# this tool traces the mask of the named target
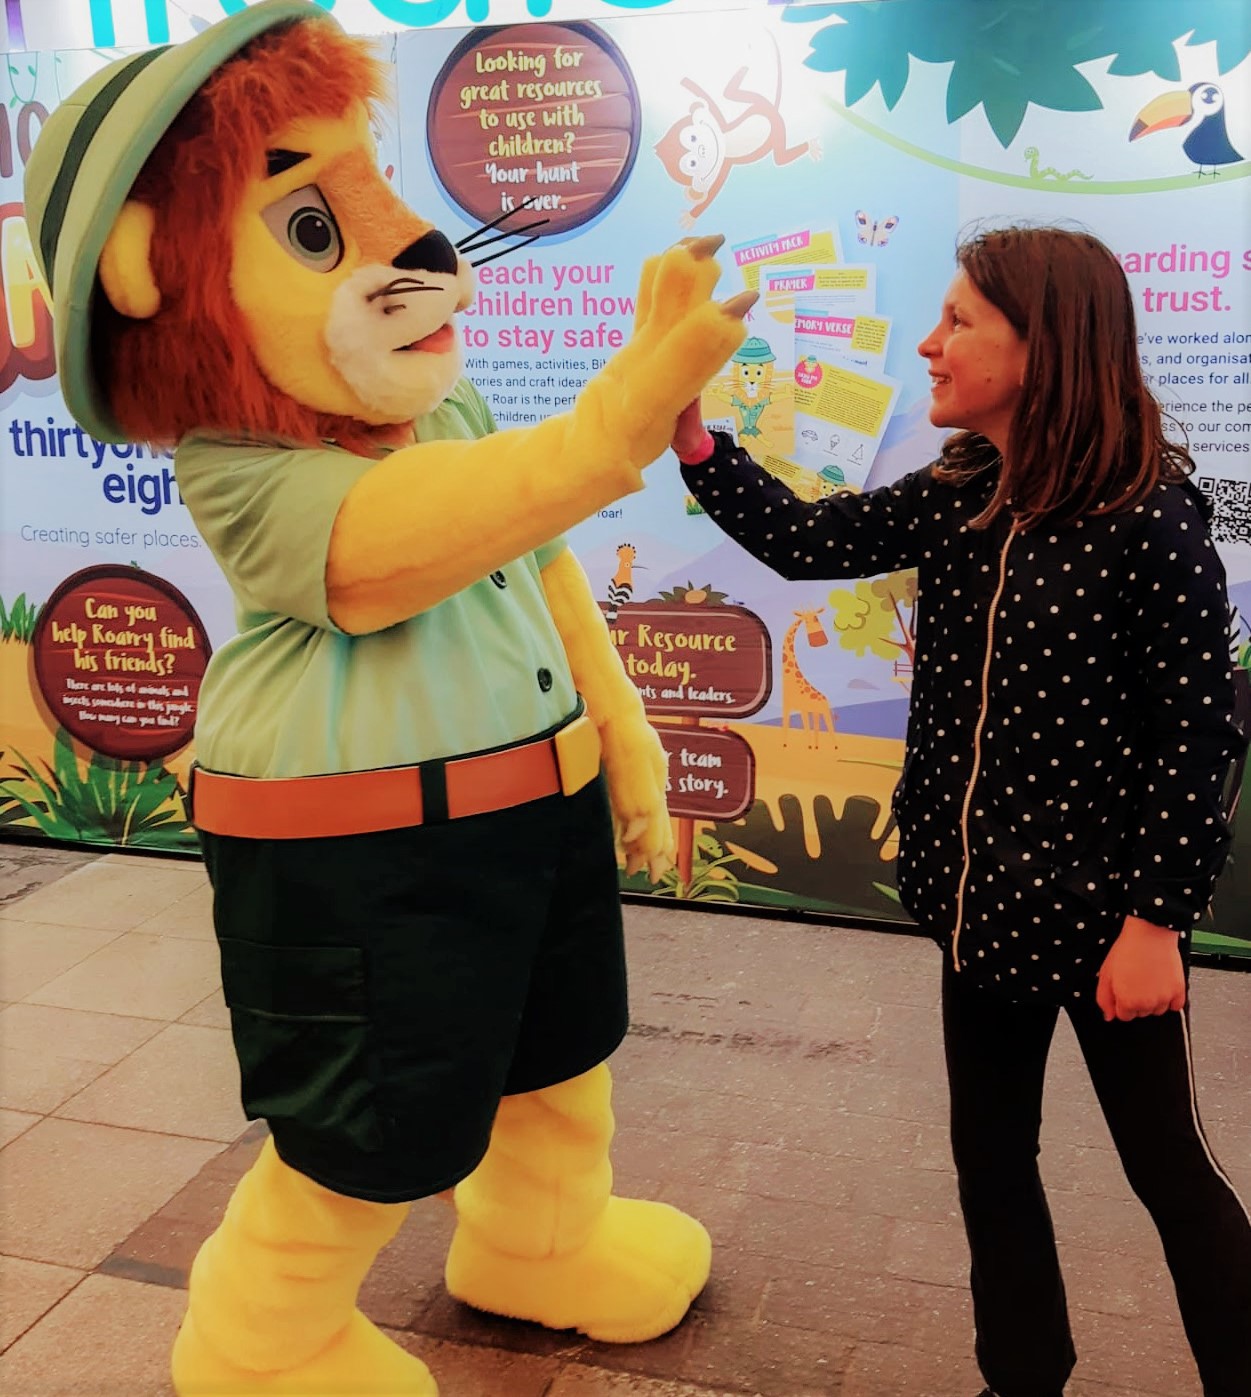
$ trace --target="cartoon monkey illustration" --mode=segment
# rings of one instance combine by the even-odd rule
[[[750,164],[771,155],[776,166],[784,166],[807,154],[813,161],[821,158],[821,147],[816,139],[788,146],[785,123],[778,106],[781,95],[781,66],[778,60],[775,96],[771,98],[746,85],[748,66],[741,67],[724,86],[722,100],[742,106],[738,114],[728,118],[718,101],[688,76],[680,84],[697,98],[654,147],[669,175],[682,186],[691,206],[678,220],[685,229],[693,226],[695,219],[711,205],[735,167]]]

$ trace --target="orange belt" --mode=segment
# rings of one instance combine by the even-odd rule
[[[214,834],[253,839],[304,839],[343,836],[403,828],[506,809],[561,792],[572,796],[599,773],[601,754],[599,733],[585,712],[553,734],[505,749],[418,765],[298,778],[258,779],[228,775],[193,767],[191,787],[192,821],[198,829]]]

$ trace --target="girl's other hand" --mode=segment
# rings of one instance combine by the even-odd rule
[[[1118,1020],[1125,1021],[1182,1009],[1186,1001],[1186,985],[1176,931],[1156,926],[1138,917],[1126,917],[1123,928],[1107,955],[1098,975],[1097,1001],[1106,1021]]]

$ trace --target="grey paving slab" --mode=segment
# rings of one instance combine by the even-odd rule
[[[630,905],[627,912],[634,1026],[614,1062],[618,1191],[661,1198],[700,1215],[715,1236],[714,1277],[686,1320],[674,1333],[644,1346],[614,1348],[478,1314],[450,1300],[441,1284],[441,1263],[453,1223],[449,1208],[432,1200],[417,1206],[366,1282],[361,1306],[436,1368],[446,1397],[915,1397],[974,1397],[977,1391],[964,1245],[946,1136],[935,949],[917,938],[791,922],[711,915],[672,907]],[[1125,1184],[1070,1033],[1060,1029],[1049,1070],[1042,1162],[1061,1239],[1081,1359],[1068,1397],[1200,1397],[1155,1233]],[[1199,968],[1194,975],[1193,1033],[1201,1112],[1217,1154],[1245,1197],[1251,1194],[1251,975]],[[188,1261],[261,1143],[255,1128],[209,1161],[96,1268],[107,1277],[164,1291],[184,1285]],[[26,1351],[55,1366],[55,1346],[31,1339],[57,1314],[56,1306],[28,1332]]]
[[[67,849],[31,841],[10,839],[0,840],[0,908],[7,907],[77,868],[95,861],[105,852],[88,849]]]

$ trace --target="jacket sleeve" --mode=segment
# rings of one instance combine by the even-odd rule
[[[860,494],[845,490],[815,502],[802,501],[782,482],[758,465],[728,434],[716,430],[712,454],[698,464],[683,463],[681,471],[688,488],[714,522],[749,553],[788,580],[873,576],[919,565],[924,549],[922,520],[926,495],[935,488],[928,467],[885,487]]]
[[[1191,490],[1167,486],[1142,507],[1143,524],[1131,545],[1124,584],[1127,639],[1135,659],[1141,713],[1136,803],[1127,824],[1126,913],[1177,931],[1189,931],[1206,910],[1229,847],[1230,833],[1221,798],[1231,764],[1247,741],[1234,723],[1234,689],[1228,637],[1230,612],[1223,567]]]

